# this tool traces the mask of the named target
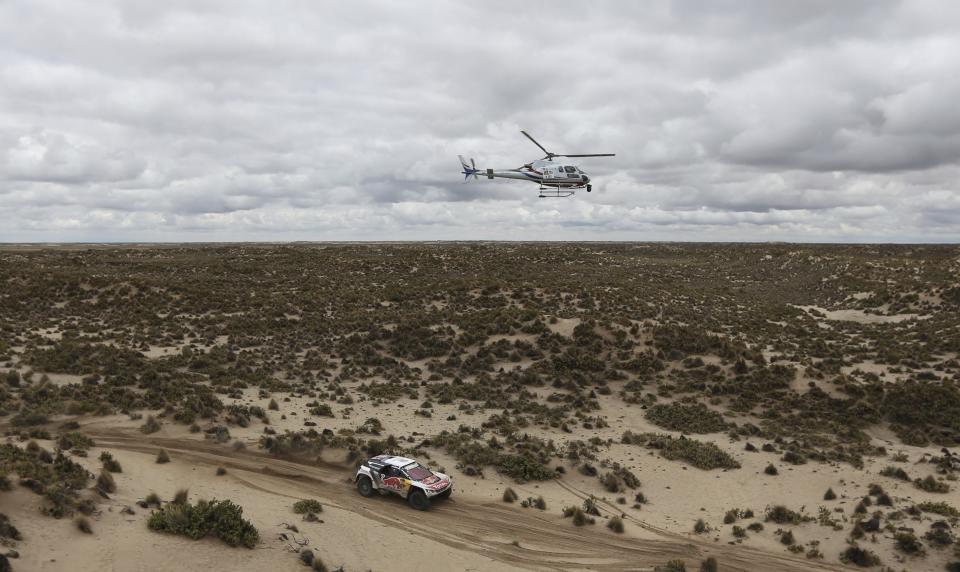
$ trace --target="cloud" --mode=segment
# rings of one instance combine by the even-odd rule
[[[960,43],[953,29],[960,7],[930,0],[773,3],[764,0],[703,2],[680,0],[650,4],[496,1],[478,4],[435,1],[410,7],[383,0],[319,5],[288,0],[271,3],[219,0],[145,4],[111,0],[94,4],[15,0],[0,5],[0,209],[8,216],[0,241],[409,239],[960,240],[957,176],[960,172],[960,121],[953,108],[960,95]],[[518,131],[526,128],[554,152],[617,152],[617,158],[583,160],[596,189],[564,201],[537,199],[535,185],[482,179],[463,183],[455,155],[475,157],[480,167],[514,168],[541,155]]]

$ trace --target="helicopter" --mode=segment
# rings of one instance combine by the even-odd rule
[[[477,180],[481,173],[489,179],[500,178],[523,180],[538,183],[540,190],[539,198],[564,198],[574,195],[574,189],[584,189],[588,192],[592,192],[589,176],[577,166],[565,161],[554,162],[554,158],[609,157],[616,156],[611,153],[581,154],[558,154],[549,151],[525,131],[520,132],[547,154],[543,158],[533,161],[515,169],[501,170],[489,169],[478,169],[472,157],[469,166],[463,156],[459,156],[465,183],[471,175]]]

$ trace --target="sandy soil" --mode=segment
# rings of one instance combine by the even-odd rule
[[[22,489],[5,496],[7,514],[20,526],[26,539],[20,545],[19,570],[67,571],[90,570],[303,570],[281,533],[289,533],[282,523],[292,523],[329,566],[343,566],[348,570],[423,570],[425,565],[444,570],[575,569],[606,570],[647,570],[672,558],[685,558],[692,566],[708,555],[717,555],[725,570],[838,570],[836,566],[787,555],[669,531],[650,522],[695,515],[697,509],[682,500],[687,490],[684,471],[669,471],[654,459],[644,460],[643,476],[656,488],[658,478],[670,483],[677,495],[656,501],[641,513],[627,511],[627,534],[615,535],[600,524],[577,529],[559,515],[557,507],[584,499],[593,483],[580,478],[514,487],[521,495],[543,495],[549,503],[547,512],[499,502],[504,482],[497,478],[459,479],[453,498],[424,513],[413,512],[399,497],[360,498],[350,481],[352,471],[335,457],[312,463],[275,459],[251,448],[239,451],[190,435],[181,427],[167,425],[155,435],[143,436],[127,418],[101,418],[84,423],[84,429],[99,445],[82,461],[94,470],[100,450],[110,450],[124,467],[116,477],[118,492],[100,505],[92,537],[77,531],[69,519],[36,518],[38,497]],[[149,513],[134,504],[152,491],[169,500],[179,488],[189,488],[191,498],[229,498],[243,505],[245,514],[260,530],[264,541],[255,550],[231,549],[214,540],[193,541],[152,532],[145,526]],[[316,498],[324,504],[321,523],[304,523],[290,508],[300,498]],[[717,506],[726,506],[748,496],[741,483],[728,489],[734,496]],[[159,466],[153,461],[159,448],[167,449],[173,462]],[[620,512],[617,505],[600,502],[606,517]],[[123,506],[133,506],[135,515],[121,514]],[[216,467],[226,467],[228,474],[217,478]]]

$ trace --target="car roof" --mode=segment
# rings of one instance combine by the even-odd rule
[[[399,456],[383,455],[379,455],[370,460],[377,461],[382,464],[401,468],[405,466],[417,462],[412,459]]]

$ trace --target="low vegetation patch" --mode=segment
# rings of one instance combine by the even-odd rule
[[[195,506],[188,503],[172,503],[153,513],[148,521],[148,528],[158,532],[180,535],[196,540],[209,536],[217,537],[230,546],[243,546],[251,549],[260,541],[259,531],[247,520],[242,518],[242,508],[228,500],[219,501],[215,500],[207,501],[201,500]]]
[[[688,433],[696,433],[701,434],[725,431],[728,426],[721,414],[711,410],[704,405],[699,403],[693,404],[673,403],[669,404],[655,404],[646,411],[646,418],[651,422],[666,429]]]
[[[720,469],[734,469],[742,467],[733,457],[714,444],[681,437],[675,439],[669,435],[655,434],[634,434],[628,431],[623,434],[622,443],[644,445],[649,448],[659,450],[661,455],[668,460],[681,460],[703,470]]]
[[[293,511],[298,514],[313,513],[319,513],[323,511],[323,506],[318,500],[311,499],[297,501],[293,506]]]

